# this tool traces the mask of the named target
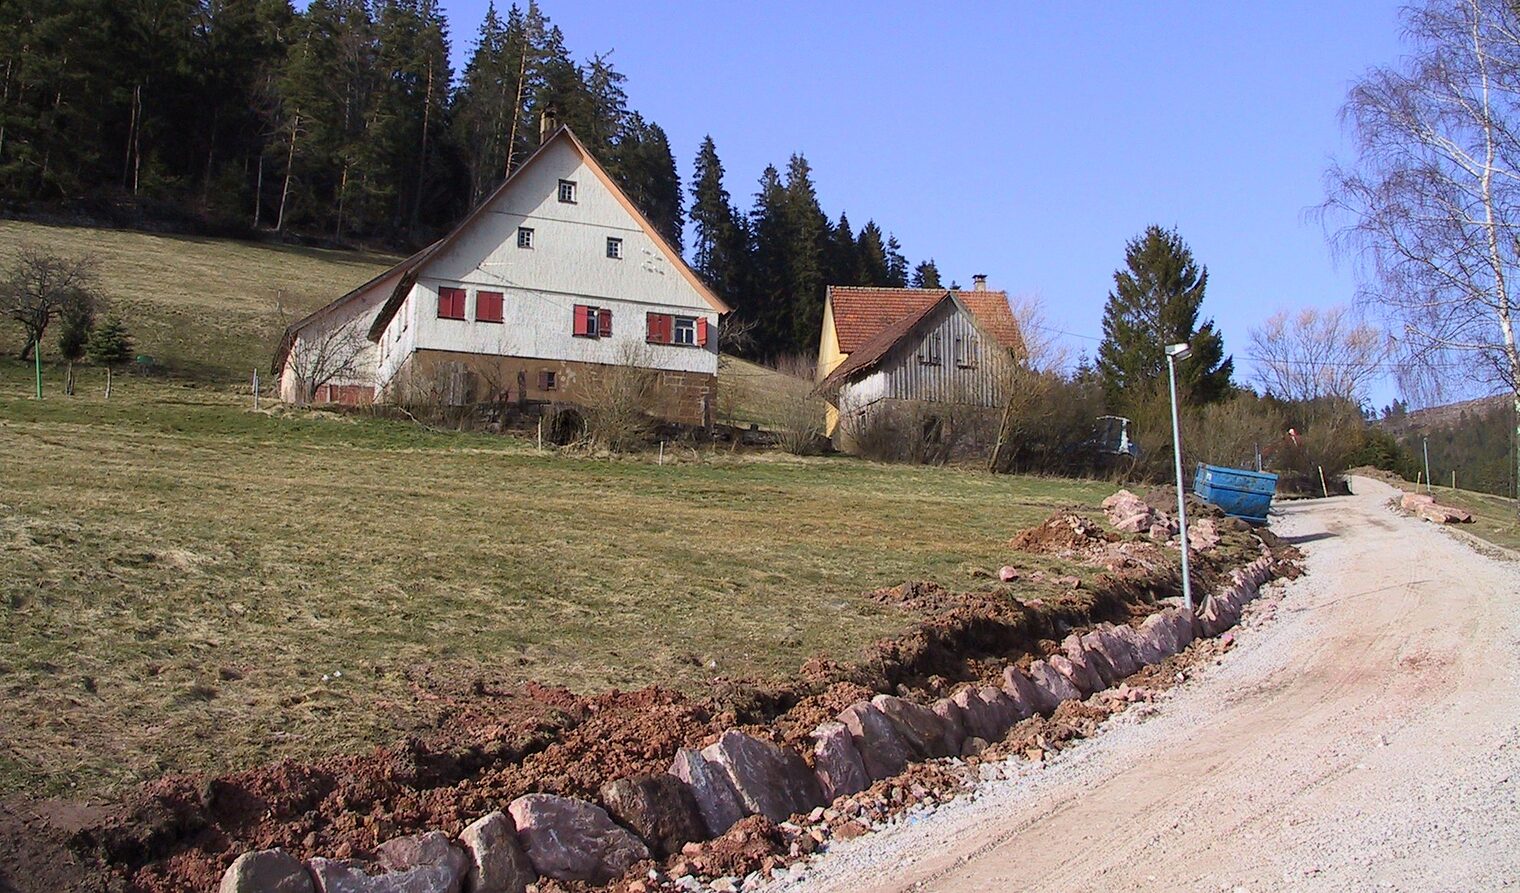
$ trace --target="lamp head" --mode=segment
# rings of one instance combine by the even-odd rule
[[[1190,345],[1184,343],[1168,344],[1165,349],[1166,355],[1175,361],[1180,361],[1189,357],[1191,353]]]

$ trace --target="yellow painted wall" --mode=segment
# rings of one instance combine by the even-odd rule
[[[816,380],[821,381],[848,357],[840,351],[832,312],[831,299],[826,297],[821,337],[816,372]],[[839,421],[839,411],[832,405],[826,405],[826,435],[832,437]]]

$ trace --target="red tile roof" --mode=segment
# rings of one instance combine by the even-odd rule
[[[940,304],[952,300],[950,291],[940,291],[938,300],[928,302],[888,325],[860,345],[816,387],[816,391],[829,397],[858,372],[875,367],[894,345],[906,336]]]
[[[908,317],[919,315],[947,294],[947,289],[930,289],[829,286],[828,291],[840,353],[850,354],[895,323]],[[979,325],[1006,347],[1017,348],[1021,343],[1018,327],[1004,291],[961,290],[955,294],[976,317]]]

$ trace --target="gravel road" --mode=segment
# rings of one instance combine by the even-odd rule
[[[1286,504],[1272,527],[1306,551],[1308,576],[1271,587],[1237,632],[1237,648],[1170,693],[1149,719],[1132,710],[1115,718],[1101,735],[929,813],[835,847],[795,880],[769,887],[812,891],[1199,890],[1520,890],[1520,564],[1485,557],[1429,524],[1395,515],[1384,506],[1393,489],[1358,477],[1351,497]]]

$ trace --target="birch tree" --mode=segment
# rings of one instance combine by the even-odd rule
[[[1332,235],[1339,250],[1353,253],[1366,265],[1361,297],[1386,315],[1412,373],[1424,380],[1466,387],[1473,383],[1506,389],[1520,421],[1520,358],[1514,330],[1515,303],[1511,285],[1520,255],[1520,12],[1505,0],[1431,0],[1404,13],[1412,52],[1398,67],[1373,69],[1354,85],[1342,113],[1356,139],[1356,162],[1329,170],[1326,212],[1350,221]]]

